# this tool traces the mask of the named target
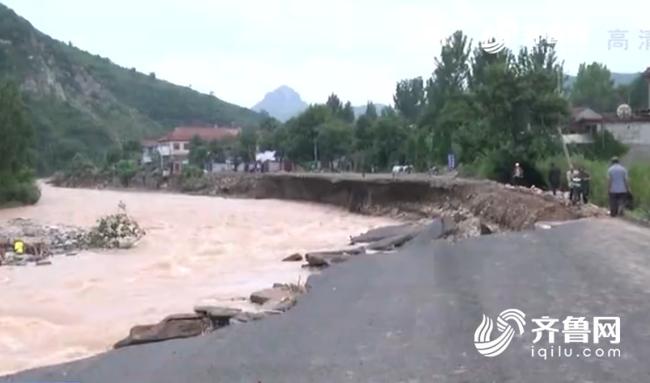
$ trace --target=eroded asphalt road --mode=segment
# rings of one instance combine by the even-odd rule
[[[456,244],[419,238],[399,253],[361,256],[334,268],[311,280],[312,290],[288,313],[252,323],[235,326],[201,337],[126,348],[81,361],[26,372],[0,380],[12,382],[174,382],[324,382],[649,382],[650,375],[650,231],[619,221],[603,219],[573,222],[548,230],[501,234],[467,240]],[[531,357],[535,325],[529,320],[543,315],[563,319],[567,316],[621,316],[621,358],[572,358],[545,360]],[[515,338],[503,354],[490,359],[479,355],[473,346],[473,335],[484,313],[493,319],[506,308],[517,308],[525,312],[527,321],[524,335]],[[557,335],[556,344],[563,345],[562,332]],[[605,342],[598,345],[604,348],[616,347]]]

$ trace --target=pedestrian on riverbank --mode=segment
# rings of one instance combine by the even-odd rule
[[[586,170],[584,167],[580,167],[579,171],[581,183],[580,188],[582,196],[582,200],[584,204],[587,204],[588,202],[590,191],[590,183],[591,179],[590,175]]]
[[[608,175],[608,188],[609,198],[610,216],[615,217],[621,215],[624,207],[631,192],[629,185],[627,169],[619,163],[618,157],[612,157],[611,164],[607,171]]]
[[[551,163],[548,177],[549,183],[550,186],[553,194],[555,196],[558,189],[559,189],[560,183],[560,176],[561,172],[559,168],[554,164],[556,163]]]
[[[520,164],[517,162],[514,167],[513,174],[513,179],[512,181],[513,185],[518,186],[522,186],[524,182],[524,171]]]

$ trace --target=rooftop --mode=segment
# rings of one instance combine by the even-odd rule
[[[212,127],[198,127],[184,126],[182,127],[176,127],[175,129],[159,139],[158,142],[183,141],[190,141],[195,135],[206,141],[222,140],[228,138],[233,138],[238,136],[240,132],[240,128]]]

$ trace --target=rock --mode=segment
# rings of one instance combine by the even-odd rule
[[[129,237],[124,237],[126,238],[122,238],[118,239],[118,242],[117,247],[120,249],[129,249],[133,247],[137,241],[137,238]]]
[[[482,235],[488,235],[493,233],[493,230],[483,222],[480,222],[479,227],[481,236]]]
[[[46,260],[44,259],[36,262],[36,266],[41,266],[52,265],[52,262],[50,260]]]
[[[315,254],[307,254],[305,257],[307,261],[309,266],[314,267],[325,267],[329,266],[329,262],[325,257],[324,255],[317,254],[313,253]]]
[[[406,234],[411,233],[418,230],[418,225],[410,223],[404,224],[382,227],[370,230],[363,234],[350,238],[351,244],[362,243],[369,243],[379,241],[388,238]]]
[[[302,261],[303,259],[302,255],[298,253],[293,253],[295,254],[290,255],[282,260],[284,262],[295,262]]]
[[[237,322],[242,323],[259,320],[265,317],[267,315],[263,313],[249,312],[241,312],[237,314],[232,318],[232,320]]]
[[[242,311],[240,309],[224,307],[216,306],[195,306],[194,311],[198,314],[206,316],[211,320],[212,328],[214,329],[226,326],[230,324],[230,319]]]
[[[270,309],[281,308],[285,308],[287,309],[295,304],[295,302],[290,302],[291,300],[295,300],[298,295],[302,292],[297,288],[295,289],[288,286],[286,287],[277,287],[261,290],[253,293],[250,297],[251,302],[264,306]]]
[[[192,337],[200,335],[211,328],[211,324],[209,319],[202,315],[196,314],[175,314],[167,317],[157,324],[153,325],[139,325],[132,328],[128,337],[116,343],[113,348],[119,348],[132,345],[139,344],[162,341],[171,339]]]
[[[404,244],[414,238],[417,233],[414,231],[408,233],[386,238],[372,243],[368,247],[368,249],[377,251],[381,251],[392,250],[403,245]]]
[[[270,301],[268,305],[267,306],[269,310],[274,311],[278,311],[283,312],[287,311],[291,308],[297,303],[297,299],[295,296],[291,296],[284,299],[280,301]]]
[[[280,301],[287,297],[289,297],[293,295],[291,291],[287,288],[279,288],[271,288],[265,289],[255,292],[250,295],[250,301],[253,303],[262,305],[272,300],[276,301]]]
[[[27,262],[23,260],[14,259],[3,262],[3,265],[8,266],[26,266],[27,264]]]
[[[66,256],[75,256],[79,253],[75,251],[73,251],[65,253]]]

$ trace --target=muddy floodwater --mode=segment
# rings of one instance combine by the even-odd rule
[[[272,200],[246,200],[159,193],[56,188],[42,184],[42,198],[36,206],[0,210],[0,226],[13,217],[31,218],[40,223],[90,226],[102,215],[116,212],[119,201],[126,203],[127,210],[146,230],[147,234],[136,248],[128,250],[84,251],[75,256],[54,256],[51,266],[0,267],[0,375],[20,370],[81,358],[107,350],[118,340],[126,336],[133,325],[157,322],[168,314],[192,311],[194,304],[207,303],[249,308],[245,298],[255,290],[270,287],[274,282],[289,283],[304,282],[308,274],[297,264],[280,260],[293,252],[338,248],[347,243],[349,237],[374,227],[396,223],[388,218],[355,215],[337,208],[314,204]]]

